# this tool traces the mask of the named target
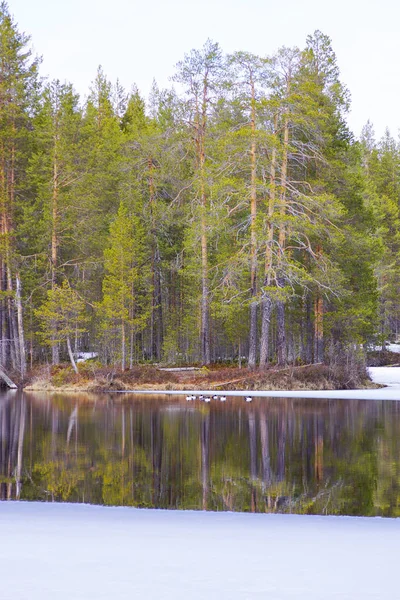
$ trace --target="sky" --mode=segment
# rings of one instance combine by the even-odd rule
[[[368,118],[373,124],[378,139],[388,126],[393,136],[397,138],[400,125],[400,34],[400,3],[396,0],[337,0],[328,2],[320,0],[156,0],[9,0],[9,7],[20,29],[31,36],[35,52],[43,57],[41,74],[70,82],[82,96],[86,96],[100,64],[109,79],[114,82],[118,78],[127,90],[135,83],[144,97],[148,95],[153,79],[162,87],[170,87],[175,64],[193,48],[200,48],[207,38],[217,41],[225,52],[244,50],[263,56],[271,55],[281,46],[304,46],[307,35],[318,29],[330,37],[337,58],[342,80],[351,92],[352,102],[348,124],[357,137]]]

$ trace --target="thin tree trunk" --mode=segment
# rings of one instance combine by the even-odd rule
[[[285,321],[285,304],[281,301],[277,301],[276,306],[277,333],[277,364],[281,366],[286,364],[287,357],[286,346]]]
[[[324,348],[323,339],[323,300],[321,296],[319,296],[315,299],[314,306],[314,362],[318,363],[323,361]]]
[[[21,293],[21,283],[19,273],[17,273],[16,278],[16,300],[17,308],[18,330],[19,341],[20,359],[20,366],[21,376],[22,380],[25,376],[26,370],[26,361],[25,340],[24,336],[23,315]]]
[[[201,312],[201,340],[202,360],[203,364],[210,364],[211,355],[210,352],[210,320],[209,303],[208,258],[207,233],[207,198],[205,188],[205,135],[207,120],[206,108],[207,104],[207,80],[205,79],[203,90],[203,97],[201,119],[201,124],[198,128],[199,136],[199,160],[200,182],[201,208],[201,221],[200,225],[201,245],[201,277],[202,289]]]
[[[121,328],[121,368],[123,372],[125,370],[126,358],[126,344],[125,327],[125,323],[123,322],[122,321]]]
[[[53,171],[53,182],[52,205],[52,221],[51,244],[51,287],[53,291],[56,284],[58,256],[58,168],[57,145],[57,136],[54,136],[54,148]],[[58,344],[55,340],[57,339],[56,324],[55,322],[51,325],[53,330],[52,337],[53,342],[52,345],[52,364],[55,365],[60,362],[59,353],[59,348]]]
[[[279,227],[278,244],[278,279],[277,284],[279,288],[284,288],[285,280],[284,266],[283,262],[286,243],[286,231],[285,218],[287,209],[286,204],[287,175],[288,159],[289,125],[288,119],[286,115],[284,122],[283,153],[282,159],[281,174],[280,209],[281,222]],[[278,365],[285,365],[287,355],[285,329],[285,304],[283,300],[277,300],[277,357]]]
[[[13,293],[13,288],[10,264],[9,254],[7,250],[7,289],[9,294],[8,301],[8,318],[10,329],[10,340],[11,362],[13,370],[20,370],[20,352],[19,345],[18,330],[15,309],[12,297]]]
[[[134,331],[132,326],[131,325],[130,340],[130,360],[129,365],[130,363],[130,368],[132,371],[133,365],[133,360],[134,342]]]
[[[256,298],[257,294],[257,244],[256,227],[257,205],[256,170],[256,160],[255,117],[255,90],[252,76],[250,80],[251,86],[251,148],[250,152],[251,162],[250,206],[250,214],[251,218],[250,225],[250,266],[251,272],[250,277],[251,281],[250,288],[250,295],[252,299],[250,306],[250,321],[249,344],[248,367],[252,369],[256,366],[257,340],[257,302]]]
[[[73,354],[72,350],[69,336],[68,335],[66,342],[67,340],[67,347],[68,353],[73,369],[77,375],[79,373]]]
[[[155,191],[153,171],[154,171],[154,164],[153,159],[150,155],[148,159],[149,187],[149,197],[151,228],[151,260],[152,282],[152,303],[151,318],[150,341],[150,349],[152,358],[158,360],[161,358],[161,352],[163,337],[163,326],[162,303],[161,293],[160,270],[160,255],[158,245],[154,203],[155,203]]]
[[[160,266],[161,262],[159,249],[157,242],[155,252],[155,273],[154,287],[155,309],[155,337],[154,341],[155,347],[155,356],[157,360],[161,359],[163,340],[163,316],[162,297],[161,274],[161,268]]]
[[[16,128],[14,118],[12,126],[14,137],[11,148],[10,190],[9,217],[8,233],[10,237],[6,242],[7,270],[8,290],[12,296],[13,286],[11,267],[11,247],[12,239],[11,237],[13,225],[13,214],[15,202],[15,167],[16,151],[15,144]],[[13,343],[10,345],[15,347],[15,362],[13,366],[16,370],[20,368],[21,360],[21,354],[18,333],[17,321],[15,312],[14,303],[11,295],[9,304],[10,308],[10,320],[13,331]]]
[[[261,340],[260,347],[260,368],[264,368],[269,361],[269,339],[270,325],[273,305],[272,300],[269,294],[265,293],[261,304],[262,308]]]
[[[274,226],[272,221],[275,208],[276,194],[276,161],[277,155],[275,145],[272,150],[270,173],[270,183],[268,209],[267,232],[267,238],[265,258],[264,287],[270,288],[272,280],[273,256]],[[262,322],[261,331],[260,360],[259,364],[262,369],[269,362],[269,346],[270,326],[273,304],[271,296],[268,290],[264,290],[262,296]],[[274,116],[274,132],[276,136],[278,124],[278,115]]]
[[[317,363],[323,361],[324,350],[323,327],[323,318],[324,306],[323,299],[319,293],[315,299],[314,304],[314,359]],[[323,253],[322,247],[319,243],[316,248],[316,256],[320,259]]]

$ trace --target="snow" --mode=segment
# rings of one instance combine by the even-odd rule
[[[385,347],[387,351],[388,351],[396,353],[400,353],[400,343],[387,343]],[[372,349],[379,351],[383,350],[382,349],[382,346],[376,346]]]
[[[97,352],[79,352],[77,355],[77,361],[75,362],[84,362],[87,360],[93,359],[99,356]]]
[[[399,597],[398,576],[398,549],[400,545],[400,519],[337,517],[172,511],[65,504],[2,502],[0,506],[1,547],[0,552],[1,597],[5,600],[108,600],[148,599],[173,600],[254,600],[366,600]]]
[[[325,390],[311,391],[307,390],[275,391],[226,391],[204,390],[157,391],[147,390],[133,390],[110,392],[111,393],[124,393],[144,395],[150,394],[151,395],[175,395],[180,394],[184,395],[191,394],[207,396],[211,396],[215,395],[219,396],[238,397],[272,397],[277,398],[281,397],[288,398],[344,399],[365,400],[385,400],[400,401],[400,367],[369,367],[369,372],[371,377],[374,382],[388,387],[377,389],[353,390]]]
[[[398,343],[391,343],[386,346],[386,347],[390,352],[399,353],[400,353],[400,344]]]
[[[400,367],[369,367],[369,372],[371,377],[374,382],[382,384],[388,386],[392,388],[400,389]]]

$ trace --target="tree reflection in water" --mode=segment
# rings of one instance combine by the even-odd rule
[[[323,514],[400,516],[400,403],[383,401],[281,399],[263,398],[247,404],[241,399],[230,399],[225,403],[187,403],[182,396],[161,397],[129,395],[59,395],[4,393],[0,398],[0,499],[11,499],[84,502],[99,504],[165,508]]]

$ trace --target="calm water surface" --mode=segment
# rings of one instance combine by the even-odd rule
[[[258,398],[248,405],[242,398],[228,398],[227,402],[187,402],[184,396],[142,396],[130,394],[109,394],[54,395],[8,392],[0,396],[0,499],[13,499],[73,502],[178,509],[194,509],[319,514],[400,516],[400,402]]]

